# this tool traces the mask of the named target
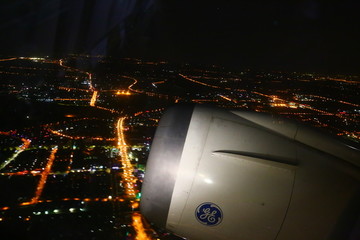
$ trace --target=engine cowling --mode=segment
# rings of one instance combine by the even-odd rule
[[[360,183],[359,165],[360,158],[359,149],[295,122],[269,115],[253,112],[231,111],[197,105],[195,106],[177,106],[168,110],[161,119],[155,135],[148,161],[142,190],[141,211],[146,218],[157,226],[187,238],[196,240],[229,239],[261,240],[334,239],[358,239],[360,226]]]

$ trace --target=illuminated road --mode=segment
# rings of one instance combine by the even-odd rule
[[[213,88],[222,88],[220,87],[215,85],[211,85],[206,83],[195,80],[182,74],[180,74],[178,75],[185,79],[192,82],[202,85]]]
[[[357,122],[357,120],[349,117],[344,117],[343,115],[335,113],[333,113],[319,109],[318,109],[306,104],[302,104],[297,102],[292,102],[294,103],[300,106],[300,107],[315,111],[321,114],[328,115],[336,116],[336,117],[352,121]],[[252,93],[265,97],[266,97],[274,101],[275,100],[279,100],[285,103],[292,103],[287,100],[277,97],[279,96],[269,95],[253,91],[252,92]]]
[[[90,101],[90,106],[94,107],[96,103],[98,92],[99,91],[93,91],[93,93],[92,97]]]
[[[83,91],[88,92],[91,90],[79,88],[62,87],[61,86],[57,88],[61,90],[72,91]]]
[[[178,96],[171,96],[169,95],[152,92],[141,90],[136,89],[132,88],[139,82],[137,79],[127,76],[121,76],[124,78],[130,79],[134,81],[133,83],[128,86],[129,91],[134,92],[140,94],[146,94],[148,96],[153,97],[157,97],[167,99],[173,99],[176,104],[181,98]]]
[[[320,115],[325,115],[334,116],[346,121],[358,122],[358,120],[349,116],[342,114],[329,112],[306,104],[300,103],[296,101],[291,100],[291,101],[283,99],[279,97],[274,95],[270,95],[262,93],[255,91],[248,91],[254,94],[264,97],[268,98],[270,101],[274,102],[271,106],[279,107],[298,108],[298,107],[311,110],[315,112]],[[207,83],[195,80],[183,74],[178,74],[183,78],[194,83],[216,89],[221,88],[220,86],[208,84]],[[359,104],[353,103],[315,95],[311,96],[314,97],[329,101],[336,101],[343,104],[349,105],[355,107],[359,107]],[[343,135],[347,135],[360,140],[360,136],[355,132],[350,132],[345,130],[337,129]],[[351,84],[359,83],[355,81],[351,81],[343,79],[337,79],[331,78],[327,80],[345,82]],[[228,96],[218,95],[225,100],[233,102],[237,104],[239,101]],[[329,126],[317,120],[311,120],[324,127]],[[243,90],[235,89],[238,91],[245,91]],[[324,80],[323,78],[319,80]],[[222,88],[225,89],[230,89],[226,88]]]
[[[20,205],[26,205],[37,204],[45,186],[48,176],[50,173],[53,163],[55,159],[55,155],[58,149],[58,147],[56,146],[54,147],[53,147],[46,166],[44,170],[41,172],[41,176],[34,195],[30,202],[24,202]]]
[[[114,94],[119,95],[123,95],[127,96],[132,95],[130,91],[120,90],[116,90],[116,93]]]
[[[139,204],[138,201],[134,201],[136,196],[134,184],[136,183],[136,178],[133,174],[134,169],[128,157],[128,147],[125,141],[124,128],[124,123],[125,117],[121,117],[117,122],[117,129],[118,141],[117,145],[121,155],[121,163],[123,171],[122,177],[123,183],[125,190],[126,196],[132,204],[132,208],[134,209],[138,208]],[[135,239],[142,240],[149,240],[154,239],[147,235],[146,230],[151,231],[152,230],[144,227],[141,214],[137,212],[133,212],[132,217],[132,225],[135,229],[136,235]]]
[[[132,216],[132,224],[136,232],[136,238],[134,239],[143,240],[151,240],[154,238],[149,237],[146,232],[144,226],[143,227],[142,217],[140,213],[135,212]]]
[[[92,73],[80,70],[80,69],[75,68],[64,65],[64,63],[63,59],[60,59],[58,62],[58,64],[62,67],[73,70],[74,71],[87,75],[87,80],[89,88],[89,91],[93,92],[92,97],[90,101],[90,106],[95,107],[98,94],[98,92],[94,87],[92,81]],[[69,91],[70,89],[74,91],[74,88],[64,88],[64,90],[68,90]],[[84,89],[82,89],[82,91],[87,91]],[[81,89],[76,89],[75,90],[79,90]],[[68,99],[66,100],[70,100],[72,99]]]
[[[133,92],[138,93],[146,93],[143,91],[137,90],[132,87],[138,83],[138,80],[134,78],[126,76],[121,76],[124,78],[130,79],[134,81],[133,83],[128,86],[128,89]]]
[[[90,100],[91,103],[92,99],[83,99],[68,98],[55,98],[54,101],[89,101]]]
[[[0,61],[10,61],[18,59],[19,58],[9,58],[5,59],[0,59]]]
[[[38,184],[35,195],[32,199],[30,203],[32,204],[36,204],[38,201],[41,195],[43,190],[46,183],[47,178],[51,170],[51,168],[55,159],[55,155],[58,149],[57,146],[53,148],[50,155],[48,159],[48,162],[45,168],[41,174],[41,177]]]
[[[30,146],[31,140],[23,138],[22,137],[23,144],[19,147],[20,149],[15,151],[15,152],[11,158],[10,158],[0,165],[0,170],[1,170],[6,167],[9,163],[13,161],[17,158],[19,154],[25,150]]]
[[[118,119],[117,125],[117,129],[118,141],[117,145],[120,152],[121,158],[121,163],[123,171],[122,177],[124,184],[125,191],[128,198],[132,199],[136,197],[135,189],[134,188],[134,184],[136,183],[136,179],[134,175],[133,174],[134,169],[128,157],[128,147],[125,141],[124,131],[124,127],[123,125],[125,118],[126,117],[123,117]]]
[[[114,138],[109,138],[97,137],[81,136],[73,136],[67,135],[55,130],[49,128],[46,130],[48,130],[53,134],[62,137],[70,139],[78,140],[81,139],[88,139],[102,141],[113,141],[116,139]]]

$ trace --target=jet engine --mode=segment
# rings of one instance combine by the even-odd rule
[[[200,105],[190,106],[179,105],[169,109],[163,116],[156,131],[147,164],[144,182],[142,188],[141,211],[147,220],[160,228],[192,240],[213,240],[228,239],[251,240],[281,240],[360,239],[360,149],[343,141],[293,121],[275,116],[256,112],[234,111]]]

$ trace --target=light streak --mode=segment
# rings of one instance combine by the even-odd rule
[[[219,95],[220,97],[226,100],[231,102],[238,103],[235,99],[232,99],[223,95]]]
[[[326,97],[315,95],[310,95],[308,96],[313,97],[329,101],[339,102],[340,103],[348,105],[355,107],[360,107],[360,104],[351,103],[346,101],[338,100],[332,98]]]
[[[38,203],[38,202],[43,190],[46,183],[47,178],[49,174],[55,158],[55,155],[58,149],[57,146],[53,148],[50,155],[48,159],[48,162],[44,170],[41,174],[41,178],[40,179],[36,190],[35,195],[30,202],[30,204],[34,204]]]
[[[290,102],[288,103],[295,104],[302,108],[308,109],[316,112],[320,115],[325,115],[334,116],[340,118],[344,120],[348,120],[352,121],[357,122],[357,120],[352,118],[343,116],[342,114],[338,114],[329,112],[319,109],[317,109],[307,104],[301,104],[294,102]],[[273,95],[268,95],[258,92],[252,91],[252,93],[265,97],[272,99],[273,101],[276,100],[286,102],[287,102],[289,101],[285,100]],[[346,135],[350,136],[354,138],[360,139],[360,137],[356,132],[354,133],[343,130],[337,129],[337,130],[342,132],[343,133],[337,135]],[[319,124],[323,127],[328,127],[328,125],[320,122],[318,120],[314,122],[316,122]],[[314,121],[313,118],[312,121]]]
[[[55,98],[54,101],[90,101],[88,100],[92,101],[92,99],[78,99],[64,98]]]
[[[116,95],[131,95],[131,92],[123,90],[120,91],[119,89],[116,93]]]
[[[61,86],[57,88],[61,90],[72,91],[83,91],[87,92],[91,91],[87,89],[76,88],[62,87]]]
[[[133,167],[128,157],[128,147],[125,141],[124,130],[124,123],[125,117],[121,117],[117,122],[117,129],[118,141],[117,146],[120,151],[121,155],[121,162],[123,170],[122,178],[125,184],[124,185],[126,195],[128,199],[134,199],[136,195],[134,190],[135,188],[134,183],[136,182],[136,178],[133,174]],[[145,230],[140,213],[134,212],[132,215],[132,221],[133,219],[132,225],[136,233],[135,239],[142,240],[151,240],[152,238],[148,236]],[[139,206],[139,203],[131,201],[133,210]]]
[[[332,78],[328,78],[328,80],[335,81],[343,82],[353,84],[357,84],[360,82],[356,81],[353,81],[344,79]]]
[[[52,134],[62,137],[72,139],[78,140],[81,139],[87,139],[103,141],[103,140],[108,141],[114,141],[117,139],[113,138],[109,138],[97,137],[79,136],[72,136],[61,133],[59,131],[53,130],[49,128],[48,129]]]
[[[24,151],[30,146],[31,140],[23,138],[22,137],[23,144],[21,145],[19,150],[16,150],[12,157],[10,158],[0,165],[0,170],[1,170],[7,166],[8,164],[16,159],[20,153]]]
[[[135,198],[136,194],[134,190],[134,183],[136,182],[136,178],[133,174],[133,167],[128,157],[128,151],[127,149],[128,147],[125,141],[124,132],[124,128],[123,124],[125,119],[125,117],[121,117],[117,122],[117,129],[118,141],[117,145],[119,150],[121,154],[121,162],[123,171],[122,178],[125,183],[125,192],[129,198]]]
[[[98,92],[99,91],[94,91],[92,97],[90,101],[90,106],[94,107],[96,103]]]
[[[136,238],[134,239],[143,240],[149,240],[153,239],[149,237],[146,233],[145,229],[143,225],[142,218],[140,214],[136,212],[134,212],[132,216],[132,221],[133,219],[132,225],[134,228],[136,232]]]
[[[113,109],[111,109],[99,106],[93,106],[95,107],[102,110],[108,111],[112,113],[119,113],[119,112]]]
[[[144,91],[140,91],[140,90],[133,89],[133,86],[137,84],[138,82],[138,80],[134,78],[126,76],[121,76],[124,78],[130,79],[134,81],[133,83],[128,86],[128,89],[133,92],[138,93],[144,93]]]
[[[179,98],[180,100],[180,97],[165,95],[167,94],[163,94],[151,92],[141,90],[137,90],[132,87],[138,83],[138,80],[134,78],[126,76],[122,76],[123,78],[127,78],[133,80],[134,82],[128,86],[128,89],[133,92],[137,93],[146,94],[148,96],[154,97],[158,97],[167,99],[172,98],[176,101],[178,101]]]
[[[195,80],[182,74],[180,74],[178,75],[189,81],[202,85],[213,88],[220,88],[220,87],[215,85],[211,85],[206,83]]]
[[[18,59],[19,58],[9,58],[5,59],[0,59],[0,61],[10,61]]]

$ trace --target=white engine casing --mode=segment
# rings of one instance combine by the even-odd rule
[[[192,240],[216,240],[221,239],[268,240],[355,239],[359,234],[360,175],[359,173],[360,159],[359,149],[336,139],[292,121],[260,113],[252,112],[231,111],[197,105],[195,107],[185,106],[177,106],[167,111],[161,120],[156,133],[148,161],[142,190],[141,211],[146,218],[157,226]]]

